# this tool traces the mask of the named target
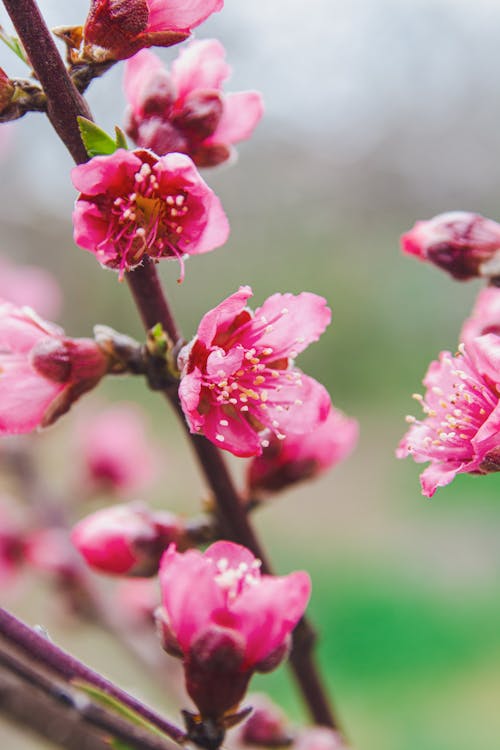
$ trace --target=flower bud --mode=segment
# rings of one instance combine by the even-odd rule
[[[251,714],[239,731],[239,739],[241,743],[251,745],[257,745],[269,747],[277,747],[289,745],[291,739],[287,727],[287,721],[283,712],[264,695],[249,695],[248,700],[253,709]]]
[[[160,558],[165,548],[173,541],[178,539],[181,529],[178,519],[174,516],[165,512],[154,514],[139,503],[133,503],[103,509],[81,520],[74,528],[71,535],[72,542],[92,568],[108,574],[139,576],[150,576],[157,572]]]
[[[418,221],[412,229],[401,236],[401,247],[403,252],[413,255],[421,260],[430,262],[446,271],[456,280],[465,280],[479,276],[492,278],[500,276],[500,224],[474,213],[456,211],[438,215],[429,221]]]
[[[174,121],[177,126],[181,129],[200,140],[207,138],[214,133],[218,125],[223,112],[223,103],[221,94],[215,91],[205,91],[201,90],[192,92],[185,98],[181,112],[175,116]]]

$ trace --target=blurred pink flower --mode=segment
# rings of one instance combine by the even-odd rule
[[[11,497],[2,496],[0,500],[0,584],[3,593],[17,582],[19,573],[25,557],[25,549],[26,535],[23,526],[12,510],[14,501]]]
[[[160,603],[158,584],[157,580],[153,578],[137,578],[133,579],[126,579],[118,581],[115,591],[115,600],[120,611],[127,620],[137,625],[146,624],[153,624],[154,620],[154,613]]]
[[[161,555],[170,543],[179,539],[183,530],[183,525],[177,517],[165,511],[154,513],[140,503],[132,503],[125,505],[119,505],[102,509],[82,519],[72,530],[71,540],[89,566],[103,573],[136,576],[150,576],[157,572]]]
[[[95,342],[89,339],[74,339],[66,338],[61,328],[40,318],[29,308],[20,308],[6,302],[0,304],[0,434],[28,433],[38,427],[48,426],[68,410],[74,401],[84,392],[93,388],[107,371],[108,361]]]
[[[421,475],[422,493],[430,498],[437,488],[449,484],[458,473],[487,473],[500,470],[500,413],[499,400],[500,378],[500,338],[492,333],[472,340],[454,357],[448,352],[441,352],[439,361],[432,362],[423,381],[427,389],[425,397],[417,396],[427,417],[422,422],[408,416],[411,426],[397,450],[397,457],[402,458],[411,455],[417,463],[431,461],[430,465]]]
[[[474,213],[458,211],[441,214],[428,221],[417,221],[414,227],[400,238],[403,252],[415,256],[421,260],[431,262],[449,273],[457,280],[465,280],[479,276],[491,277],[500,276],[500,224]]]
[[[138,493],[154,481],[159,470],[159,456],[153,444],[146,435],[144,414],[133,404],[118,404],[102,410],[98,413],[88,418],[82,423],[77,436],[80,454],[83,460],[86,477],[92,488],[127,495]]]
[[[217,40],[201,40],[192,42],[181,51],[169,73],[158,56],[144,49],[127,62],[125,73],[125,91],[129,105],[126,130],[128,135],[140,146],[161,154],[174,151],[188,154],[199,167],[215,166],[232,156],[232,145],[250,137],[263,113],[262,97],[257,91],[247,91],[224,95],[222,91],[222,83],[230,74],[230,69],[225,60],[225,50]]]
[[[291,435],[281,441],[275,438],[271,439],[269,446],[263,450],[262,455],[254,457],[248,466],[247,481],[251,493],[257,490],[278,491],[300,481],[308,479],[323,473],[348,457],[355,447],[358,439],[359,429],[357,421],[346,416],[332,406],[327,419],[311,432],[304,435]]]
[[[183,656],[187,690],[203,717],[218,717],[238,704],[245,692],[249,680],[254,670],[266,671],[275,667],[286,654],[291,632],[304,612],[310,595],[310,578],[304,571],[281,577],[260,575],[260,562],[245,548],[229,542],[216,542],[203,553],[191,550],[179,555],[173,544],[165,553],[160,563],[160,580],[162,599],[159,621],[167,651]]]
[[[223,0],[145,0],[91,0],[91,7],[83,29],[84,55],[95,61],[101,61],[125,59],[144,47],[157,46],[169,46],[183,40],[190,32],[210,15],[223,7]]]
[[[493,333],[500,335],[500,288],[494,286],[490,286],[481,290],[478,296],[470,317],[464,323],[460,335],[460,341],[467,345],[473,339],[484,334]]]
[[[120,276],[140,265],[145,255],[154,258],[177,258],[181,263],[181,276],[183,275],[182,256],[208,252],[225,243],[229,232],[228,222],[219,200],[202,179],[189,157],[175,153],[158,158],[150,152],[142,150],[132,152],[121,149],[108,156],[98,156],[73,169],[72,176],[75,187],[81,191],[73,215],[75,243],[94,254],[102,266],[119,270]]]
[[[60,288],[52,275],[44,269],[29,265],[18,265],[13,263],[5,257],[0,257],[0,298],[19,306],[27,305],[35,310],[40,315],[50,318],[57,317],[61,308],[62,296]]]
[[[330,398],[324,387],[293,366],[292,360],[312,342],[317,340],[330,322],[331,313],[322,297],[305,292],[295,296],[290,293],[270,296],[253,314],[245,305],[252,293],[250,287],[241,287],[238,291],[207,313],[200,323],[196,337],[179,354],[181,381],[179,392],[182,407],[191,431],[202,433],[215,444],[241,457],[259,455],[269,444],[267,434],[274,434],[279,440],[291,435],[309,433],[327,419],[330,408]]]

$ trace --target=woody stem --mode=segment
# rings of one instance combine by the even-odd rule
[[[72,82],[36,4],[35,0],[4,0],[5,5],[29,56],[33,68],[45,91],[50,119],[60,137],[77,163],[84,163],[88,158],[80,138],[76,117],[80,115],[91,118],[86,104]],[[171,386],[163,392],[180,417],[206,480],[212,491],[216,502],[218,520],[228,538],[247,547],[262,560],[264,572],[271,573],[270,565],[247,515],[243,501],[236,489],[220,451],[203,437],[189,434],[180,406],[176,386]],[[338,725],[313,658],[314,631],[304,618],[294,632],[291,666],[310,713],[316,723],[334,728]],[[180,339],[180,333],[165,296],[153,263],[147,258],[141,267],[125,275],[146,331],[159,322],[174,343]]]

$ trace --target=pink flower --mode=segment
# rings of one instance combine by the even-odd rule
[[[325,421],[330,409],[330,398],[323,386],[294,367],[292,360],[312,342],[317,340],[331,320],[331,313],[322,297],[305,292],[295,296],[290,293],[270,296],[253,314],[245,305],[252,293],[250,286],[241,288],[202,318],[196,337],[179,353],[179,367],[181,371],[180,400],[191,431],[201,433],[214,443],[238,456],[260,455],[269,444],[268,435],[273,434],[279,439],[292,435],[308,433]]]
[[[14,264],[4,257],[0,257],[0,299],[7,301],[19,306],[27,305],[37,311],[39,315],[51,318],[57,317],[60,310],[62,299],[61,291],[53,276],[43,269],[35,266]]]
[[[494,277],[500,275],[500,224],[473,213],[457,211],[438,215],[429,221],[417,221],[413,229],[401,236],[401,247],[404,252],[415,256],[421,260],[431,262],[451,274],[455,279],[464,280],[479,276]]]
[[[119,270],[120,276],[140,265],[145,255],[154,258],[178,258],[182,262],[182,256],[205,253],[225,243],[229,232],[228,223],[219,200],[202,179],[191,160],[183,154],[172,153],[159,158],[147,151],[140,150],[132,152],[120,149],[111,155],[95,157],[88,162],[74,168],[72,175],[74,186],[81,191],[73,214],[75,243],[95,254],[102,266]]]
[[[80,451],[83,458],[87,477],[92,487],[122,494],[131,494],[143,489],[153,481],[158,469],[158,457],[153,446],[147,440],[143,414],[132,404],[119,404],[103,410],[86,421],[82,426],[78,435]]]
[[[250,137],[263,113],[262,98],[258,92],[249,91],[223,95],[222,83],[230,74],[230,69],[225,60],[225,50],[217,40],[193,41],[180,52],[169,73],[159,58],[147,50],[143,50],[127,62],[125,76],[125,90],[129,105],[126,130],[128,134],[139,146],[150,149],[159,154],[175,151],[188,154],[199,167],[215,166],[231,157],[233,144]]]
[[[500,335],[500,288],[493,286],[489,286],[480,291],[470,317],[464,322],[460,336],[460,341],[467,345],[473,339],[484,334],[493,333]]]
[[[74,339],[66,338],[62,329],[41,319],[30,308],[19,308],[7,302],[0,303],[0,434],[28,433],[38,427],[48,426],[68,410],[74,401],[85,392],[93,388],[107,371],[108,361],[95,342],[89,339]]]
[[[210,15],[223,7],[223,0],[91,0],[91,8],[81,33],[83,46],[82,57],[97,62],[103,62],[124,59],[131,56],[144,47],[157,46],[169,46],[185,39],[193,29],[205,20]],[[72,36],[76,47],[79,36]]]
[[[492,333],[472,340],[454,357],[448,352],[442,352],[439,361],[432,362],[423,382],[427,389],[425,397],[415,396],[421,403],[427,418],[420,422],[413,417],[406,418],[412,425],[397,449],[397,456],[401,458],[411,455],[417,463],[431,461],[430,465],[421,475],[422,493],[430,498],[437,488],[449,484],[459,472],[482,474],[500,470],[500,416],[499,397],[500,375],[500,338]]]
[[[154,613],[160,603],[158,585],[156,579],[150,578],[134,578],[132,579],[123,579],[118,582],[115,591],[115,601],[124,618],[135,626],[154,625]]]
[[[326,471],[349,456],[356,446],[359,430],[357,421],[346,416],[332,406],[327,419],[314,430],[306,435],[291,435],[281,441],[275,438],[270,441],[270,445],[264,449],[262,455],[253,458],[248,468],[247,481],[251,493],[257,490],[278,491],[297,482],[314,477]]]
[[[102,509],[84,518],[72,529],[71,540],[89,566],[103,573],[146,577],[157,573],[161,555],[171,542],[180,540],[183,528],[178,518],[167,512],[153,513],[139,502]]]
[[[13,511],[13,507],[15,507],[15,502],[12,498],[2,495],[0,502],[0,583],[3,593],[17,582],[19,572],[25,559],[26,541],[26,534],[22,524]]]
[[[305,572],[296,572],[284,577],[260,575],[260,562],[245,548],[229,542],[216,542],[203,553],[192,550],[180,555],[172,544],[160,563],[160,580],[162,595],[161,625],[167,650],[183,656],[188,691],[203,717],[217,718],[239,703],[244,694],[252,672],[256,670],[267,670],[276,666],[286,653],[290,634],[305,610],[310,594],[310,578]]]

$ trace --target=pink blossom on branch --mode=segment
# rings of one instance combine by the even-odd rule
[[[157,473],[159,457],[154,447],[147,438],[144,417],[141,411],[133,404],[118,404],[102,410],[82,423],[78,433],[79,451],[83,460],[86,479],[92,489],[114,492],[121,495],[134,493],[143,489],[153,481]]]
[[[178,354],[181,377],[179,392],[182,407],[191,431],[201,433],[215,444],[241,457],[260,455],[269,444],[271,434],[279,439],[310,432],[327,419],[330,408],[330,397],[323,386],[294,367],[292,360],[312,342],[317,340],[330,322],[331,313],[322,297],[305,292],[295,296],[289,293],[272,295],[254,313],[245,306],[253,291],[247,286],[241,288],[202,318],[196,337]]]
[[[75,46],[79,46],[80,38],[82,46],[81,57],[97,62],[103,62],[124,59],[134,54],[142,48],[153,46],[169,46],[185,39],[195,27],[202,23],[209,16],[223,7],[223,0],[91,0],[91,7],[83,28],[76,36],[74,29],[72,36]]]
[[[127,62],[125,74],[125,91],[129,105],[126,129],[128,135],[141,147],[150,148],[159,155],[174,151],[188,154],[199,167],[215,166],[231,157],[233,144],[250,137],[263,113],[262,97],[257,91],[247,91],[224,95],[222,89],[223,82],[230,74],[230,69],[225,60],[225,50],[217,40],[193,41],[181,51],[169,73],[158,56],[144,49]]]
[[[348,457],[355,447],[358,439],[359,430],[357,421],[346,416],[332,406],[327,419],[314,430],[306,435],[290,435],[283,440],[271,439],[268,447],[263,450],[262,455],[254,457],[248,466],[247,481],[250,492],[263,491],[276,492],[300,481],[312,478],[323,473]]]
[[[457,280],[465,280],[479,276],[490,277],[500,276],[500,224],[474,213],[458,211],[441,214],[428,221],[418,221],[412,229],[401,236],[401,247],[404,253],[416,256],[419,260],[430,262],[448,272]]]
[[[397,451],[397,457],[402,458],[411,455],[417,463],[431,461],[421,476],[422,493],[430,498],[437,488],[449,484],[458,473],[483,474],[500,470],[500,338],[492,333],[472,340],[455,356],[446,351],[441,353],[439,361],[432,362],[423,381],[427,389],[424,397],[416,395],[427,417],[421,422],[412,417],[407,418],[411,425]]]
[[[310,578],[305,572],[296,572],[283,577],[260,575],[260,562],[245,548],[229,542],[216,542],[203,553],[193,550],[180,555],[173,544],[165,553],[160,566],[160,582],[162,594],[162,607],[159,613],[159,623],[166,650],[183,658],[188,692],[204,718],[217,718],[238,704],[244,695],[249,679],[254,671],[266,671],[277,666],[286,654],[291,632],[304,612],[310,595]]]
[[[181,278],[183,274],[183,256],[208,252],[224,244],[229,234],[228,222],[219,200],[203,180],[189,157],[176,153],[168,154],[160,158],[146,150],[128,151],[121,149],[108,156],[98,156],[72,170],[72,178],[75,186],[81,193],[77,200],[73,214],[74,238],[77,245],[93,253],[102,265],[119,271],[120,276],[140,265],[145,256],[155,259],[176,257],[181,263]]]
[[[73,339],[65,337],[63,329],[41,319],[29,308],[19,308],[7,302],[0,303],[0,434],[4,435],[30,432],[36,428],[48,426],[68,410],[74,401],[85,392],[95,387],[108,368],[108,360],[96,343],[89,339]]]
[[[470,317],[464,323],[461,331],[459,340],[467,346],[472,339],[490,333],[494,333],[500,336],[500,288],[494,286],[490,286],[481,290],[478,296]]]

